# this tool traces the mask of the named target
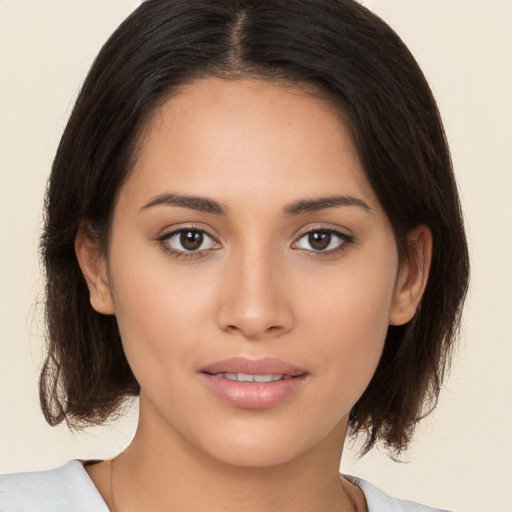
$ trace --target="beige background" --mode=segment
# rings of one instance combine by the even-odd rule
[[[348,452],[341,469],[365,477],[394,494],[464,512],[512,512],[512,336],[509,324],[512,313],[512,0],[369,0],[365,3],[390,23],[410,47],[431,82],[446,123],[468,225],[473,265],[472,287],[465,312],[464,329],[458,359],[436,413],[420,426],[418,440],[407,456],[408,464],[395,464],[376,452],[358,462]],[[41,290],[37,251],[43,193],[50,164],[60,135],[83,77],[103,41],[138,2],[131,0],[0,0],[0,390],[0,472],[50,467],[71,458],[96,458],[112,456],[129,441],[136,415],[135,406],[126,419],[106,428],[72,435],[63,428],[47,427],[39,411],[36,382],[41,358],[41,323],[36,302]]]

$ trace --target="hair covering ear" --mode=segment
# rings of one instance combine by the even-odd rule
[[[424,292],[427,283],[430,267],[432,255],[432,234],[430,228],[425,225],[420,225],[408,234],[407,238],[408,252],[407,259],[401,263],[398,275],[392,304],[389,317],[389,324],[394,325],[403,325],[412,319],[415,314]]]
[[[87,226],[82,223],[75,238],[75,252],[81,269],[87,284],[90,296],[90,303],[96,312],[108,315],[114,314],[114,306],[108,277],[106,261],[97,241],[93,239]]]

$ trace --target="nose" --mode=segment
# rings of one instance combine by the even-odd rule
[[[294,320],[293,312],[286,289],[286,278],[269,257],[249,255],[228,263],[229,267],[221,284],[221,300],[218,312],[218,324],[221,329],[228,332],[236,333],[250,340],[262,340],[280,336],[288,332],[293,328]]]

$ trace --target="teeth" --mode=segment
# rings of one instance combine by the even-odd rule
[[[270,382],[274,380],[274,377],[278,377],[279,376],[267,375],[254,375],[254,381],[257,382]]]
[[[227,379],[242,382],[253,382],[266,383],[279,380],[286,378],[282,375],[276,374],[256,375],[240,373],[223,373],[218,375]]]

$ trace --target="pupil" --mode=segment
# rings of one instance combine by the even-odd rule
[[[186,231],[181,233],[180,238],[181,245],[188,250],[196,250],[202,245],[203,241],[203,233],[196,231]]]
[[[331,239],[331,233],[323,231],[319,231],[315,232],[309,234],[309,242],[312,247],[317,250],[322,250],[328,247],[330,243]]]

